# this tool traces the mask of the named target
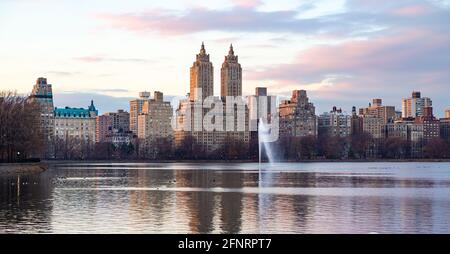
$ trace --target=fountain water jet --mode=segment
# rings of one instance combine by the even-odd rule
[[[261,180],[261,173],[262,153],[262,148],[264,145],[264,149],[268,160],[271,165],[274,161],[274,155],[272,149],[269,144],[270,142],[271,132],[270,134],[270,129],[266,123],[264,122],[262,118],[259,120],[258,127],[258,139],[259,159],[259,180]]]
[[[271,130],[266,122],[261,118],[258,123],[258,136],[259,162],[258,167],[259,171],[258,178],[258,186],[261,190],[261,188],[269,187],[271,182],[271,174],[265,174],[263,177],[262,170],[262,152],[263,146],[270,166],[275,160],[273,151],[270,145],[273,141],[271,137]],[[258,197],[259,201],[258,203],[260,227],[259,226],[260,233],[264,233],[266,231],[264,223],[264,219],[268,217],[267,210],[268,204],[270,203],[269,196],[263,193],[259,193]],[[262,180],[264,176],[264,181]]]

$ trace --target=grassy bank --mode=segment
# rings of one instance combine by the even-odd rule
[[[48,165],[44,163],[0,163],[0,174],[32,174],[44,172],[48,167]]]

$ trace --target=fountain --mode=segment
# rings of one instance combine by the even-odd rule
[[[269,163],[273,163],[275,159],[274,160],[274,155],[269,143],[274,141],[271,140],[271,131],[268,125],[264,122],[262,118],[261,118],[258,125],[258,130],[259,160],[261,164],[261,154],[262,146],[264,146]]]
[[[264,219],[268,217],[267,210],[269,203],[270,205],[269,195],[263,194],[265,193],[261,190],[270,186],[271,182],[271,173],[262,175],[262,152],[263,146],[270,167],[274,162],[274,152],[271,147],[269,143],[273,142],[271,135],[272,130],[267,123],[261,118],[258,123],[258,147],[259,151],[258,178],[258,188],[260,189],[261,193],[258,194],[259,224],[259,231],[262,233],[266,232],[264,223]]]
[[[269,163],[271,165],[274,161],[274,155],[272,149],[269,144],[271,142],[271,135],[270,131],[271,131],[267,123],[266,124],[262,118],[259,120],[258,127],[258,139],[259,159],[259,180],[261,180],[261,173],[262,153],[262,148],[263,146]]]

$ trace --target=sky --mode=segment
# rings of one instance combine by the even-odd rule
[[[305,89],[316,108],[316,114],[328,111],[335,105],[350,113],[352,106],[364,107],[374,98],[382,98],[385,105],[394,105],[400,111],[401,99],[409,96],[414,89],[433,100],[435,114],[442,117],[444,110],[450,107],[450,0],[400,0],[396,1],[364,0],[300,0],[295,1],[283,0],[272,1],[256,0],[220,0],[198,1],[175,0],[157,1],[135,0],[0,0],[0,90],[15,90],[21,93],[30,93],[37,77],[46,77],[53,86],[56,106],[87,107],[93,98],[100,112],[114,111],[120,108],[128,109],[128,100],[137,96],[139,91],[161,91],[172,100],[184,96],[189,90],[189,70],[203,41],[214,67],[214,91],[217,96],[220,92],[220,68],[231,42],[243,68],[243,95],[253,94],[256,86],[267,86],[269,94],[288,99],[293,89]]]

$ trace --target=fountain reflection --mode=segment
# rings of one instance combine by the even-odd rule
[[[265,163],[260,175],[257,164],[127,164],[90,164],[66,166],[57,165],[41,175],[29,176],[0,176],[0,233],[11,232],[32,233],[36,232],[63,233],[367,233],[371,232],[388,233],[450,233],[450,171],[436,163],[425,175],[420,165],[414,168],[409,164],[396,164],[394,169],[385,166],[373,168],[363,164],[292,164],[274,163],[270,167]]]

